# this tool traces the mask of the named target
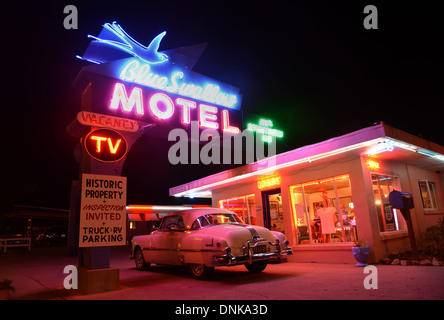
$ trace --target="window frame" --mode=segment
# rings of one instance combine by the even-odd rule
[[[346,176],[349,183],[351,203],[353,203],[351,179],[350,173],[342,173],[344,174],[339,174],[308,181],[297,183],[289,186],[291,201],[291,208],[296,227],[298,230],[301,226],[297,225],[296,202],[294,198],[294,188],[300,187],[301,191],[302,205],[302,211],[306,224],[308,239],[309,243],[300,243],[298,238],[298,245],[335,245],[355,242],[358,238],[357,233],[355,233],[356,229],[356,224],[352,225],[345,225],[343,216],[340,210],[340,199],[345,197],[339,197],[338,186],[338,180]],[[333,189],[331,190],[335,195],[331,198],[333,202],[332,203],[336,210],[336,214],[340,223],[342,241],[338,242],[330,242],[324,243],[316,242],[309,224],[311,220],[309,214],[305,186],[315,183],[324,182],[332,179],[333,185]],[[348,237],[345,232],[348,231],[353,230],[354,240],[352,241],[347,241]],[[350,229],[351,227],[355,229]]]
[[[380,177],[389,177],[396,180],[395,186],[392,188],[395,190],[401,190],[400,185],[400,181],[399,176],[395,175],[379,173],[374,173],[374,172],[370,174],[372,186],[373,194],[373,202],[375,207],[376,219],[377,219],[379,232],[381,235],[407,231],[407,226],[406,222],[404,218],[400,213],[398,209],[395,209],[390,206],[394,217],[395,230],[387,230],[387,227],[385,217],[385,210],[384,205],[388,203],[381,201],[378,205],[373,188],[373,176],[377,176],[377,180],[378,191],[382,200],[382,196],[381,181]],[[381,217],[385,220],[381,221],[379,214],[381,212]],[[389,191],[390,193],[390,185],[386,185]],[[382,225],[384,230],[380,230]],[[397,225],[398,229],[395,229]],[[378,211],[378,206],[380,211]]]
[[[226,209],[234,212],[234,207],[230,203],[230,201],[242,199],[243,203],[242,212],[242,217],[241,217],[235,212],[237,215],[244,223],[252,225],[257,225],[257,212],[253,211],[250,207],[248,201],[251,197],[256,205],[255,193],[249,193],[251,194],[246,194],[227,198],[219,199],[217,203],[218,203],[218,208],[222,209]],[[255,220],[256,218],[256,223],[252,223],[254,217]],[[244,219],[245,215],[248,220],[248,221]]]
[[[162,223],[159,228],[158,230],[163,232],[174,231],[182,231],[182,229],[185,230],[185,224],[182,228],[182,226],[180,226],[180,221],[183,225],[184,224],[183,217],[179,215],[174,215],[170,216],[166,216],[162,219]],[[165,226],[167,220],[171,219],[169,218],[178,218],[176,223],[179,227],[181,229],[172,229],[166,227],[168,226]]]
[[[426,211],[434,211],[439,210],[439,207],[436,194],[436,182],[427,180],[425,179],[421,179],[423,180],[418,180],[418,185],[422,202],[423,209]],[[431,208],[426,208],[421,187],[421,182],[425,183],[427,187],[427,192],[430,200],[431,206]],[[430,185],[431,186],[433,187],[431,189]],[[433,195],[432,193],[431,191],[433,191]]]

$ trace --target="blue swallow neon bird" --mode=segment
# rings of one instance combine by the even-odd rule
[[[126,33],[120,25],[115,22],[111,23],[113,24],[107,23],[103,25],[104,29],[110,32],[101,38],[90,35],[87,36],[98,42],[109,45],[126,52],[133,56],[152,64],[162,63],[168,60],[168,56],[165,54],[157,52],[162,39],[166,33],[165,31],[156,36],[147,47],[139,43]]]

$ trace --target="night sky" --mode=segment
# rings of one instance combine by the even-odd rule
[[[285,138],[278,144],[278,153],[329,139],[383,121],[397,128],[444,145],[443,78],[443,13],[435,5],[436,1],[422,1],[410,6],[404,2],[322,1],[188,1],[126,1],[36,1],[14,2],[3,10],[2,74],[6,76],[1,119],[3,172],[1,182],[0,214],[10,211],[14,204],[68,209],[71,181],[78,178],[78,168],[72,152],[79,140],[66,134],[66,126],[74,119],[80,108],[79,94],[72,88],[72,82],[86,62],[74,58],[77,54],[82,55],[89,44],[88,34],[98,35],[104,23],[116,21],[134,38],[145,45],[161,32],[167,31],[159,51],[201,43],[209,43],[193,71],[239,87],[243,96],[242,110],[273,119],[276,126],[284,130]],[[223,170],[223,166],[211,165],[170,166],[167,157],[168,145],[161,140],[144,135],[129,153],[122,174],[128,177],[128,203],[163,204],[178,203],[179,199],[168,198],[168,188]],[[79,15],[78,30],[65,30],[63,8],[69,4],[76,5]],[[378,12],[378,30],[367,30],[363,28],[364,8],[368,4],[376,5]]]

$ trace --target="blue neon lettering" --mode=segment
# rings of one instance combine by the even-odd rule
[[[176,79],[177,78],[180,80],[182,80],[184,76],[185,75],[181,72],[176,72],[172,74],[171,78],[172,86],[166,88],[170,92],[178,92],[179,88],[179,86]]]
[[[172,93],[176,93],[183,96],[188,97],[231,108],[236,104],[237,100],[236,95],[232,95],[221,92],[219,85],[207,84],[203,87],[197,84],[185,82],[185,76],[183,72],[175,72],[169,75],[159,74],[153,72],[149,64],[143,63],[142,64],[137,60],[134,59],[127,63],[121,70],[119,77],[123,80],[140,84]]]
[[[141,64],[137,61],[139,60],[133,60],[127,64],[122,70],[119,77],[120,77],[120,79],[127,81],[134,81],[134,80],[136,77],[135,71],[140,65]]]

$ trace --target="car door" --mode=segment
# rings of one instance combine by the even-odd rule
[[[178,244],[184,231],[185,227],[181,216],[168,216],[163,219],[159,229],[155,232],[155,236],[151,244],[152,262],[162,264],[178,264]]]

